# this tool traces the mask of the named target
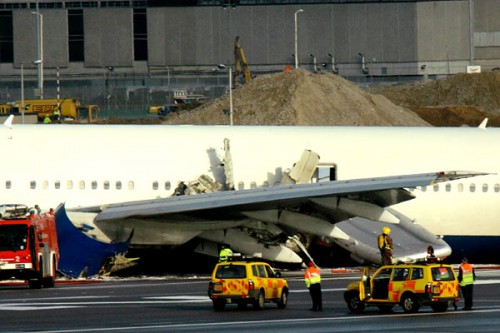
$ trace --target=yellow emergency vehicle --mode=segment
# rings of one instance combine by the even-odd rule
[[[449,304],[459,300],[459,283],[451,265],[436,263],[420,263],[416,264],[386,265],[382,266],[372,274],[369,268],[365,268],[360,281],[349,284],[344,294],[344,298],[350,311],[354,313],[361,313],[368,306],[377,306],[383,312],[388,312],[396,305],[400,305],[405,313],[412,313],[417,312],[421,306],[431,306],[434,312],[445,312],[448,308]]]
[[[218,263],[215,267],[208,288],[208,294],[213,303],[213,306],[216,311],[222,311],[226,304],[237,304],[240,309],[246,308],[247,304],[251,304],[257,309],[262,309],[265,303],[270,302],[277,303],[278,308],[286,308],[289,289],[287,281],[283,278],[279,272],[275,272],[271,266],[264,262],[256,262],[236,261]]]

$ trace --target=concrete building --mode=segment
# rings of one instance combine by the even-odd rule
[[[467,66],[480,65],[483,72],[500,68],[500,0],[412,1],[283,1],[232,0],[166,1],[46,1],[30,2],[14,0],[0,3],[0,85],[0,100],[6,101],[20,98],[22,77],[26,98],[39,97],[41,79],[44,97],[69,96],[80,96],[84,102],[101,104],[104,109],[131,107],[142,108],[150,104],[167,103],[171,89],[186,89],[213,97],[223,93],[227,86],[228,74],[217,70],[217,64],[234,64],[234,40],[238,35],[253,75],[281,71],[287,65],[294,65],[296,46],[299,66],[312,71],[332,71],[346,78],[361,83],[389,82],[439,77],[467,71]]]

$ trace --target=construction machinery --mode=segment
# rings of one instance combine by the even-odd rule
[[[243,48],[241,48],[239,41],[239,36],[237,36],[235,40],[234,50],[235,62],[235,84],[237,85],[241,83],[248,83],[251,79],[251,74],[245,55]]]

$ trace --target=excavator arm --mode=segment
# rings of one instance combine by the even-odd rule
[[[235,40],[234,50],[235,62],[235,77],[239,79],[234,82],[240,83],[239,77],[243,76],[245,84],[246,83],[248,83],[251,79],[251,73],[243,50],[240,45],[239,40],[239,36],[237,36]]]

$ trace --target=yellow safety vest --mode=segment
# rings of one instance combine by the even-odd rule
[[[306,271],[304,278],[305,278],[305,283],[307,288],[309,288],[311,284],[314,284],[321,283],[321,278],[320,271],[318,268],[314,267],[309,267]]]
[[[392,250],[392,246],[387,242],[386,235],[382,234],[378,236],[378,245],[379,249],[385,249]]]
[[[459,283],[461,287],[468,285],[473,284],[474,280],[474,278],[473,269],[471,265],[467,263],[464,264],[460,266],[460,270],[462,271],[462,279],[460,283]]]

